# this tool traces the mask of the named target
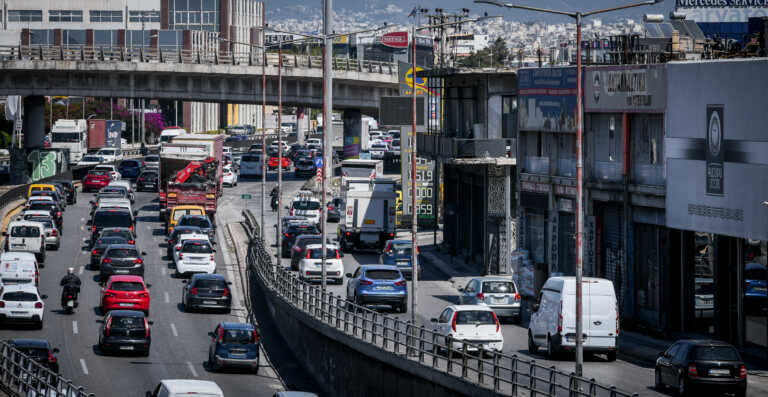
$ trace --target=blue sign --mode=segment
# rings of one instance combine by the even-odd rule
[[[315,157],[314,162],[316,167],[318,168],[322,168],[323,166],[323,158],[321,157]]]
[[[576,132],[575,114],[576,105],[577,77],[575,67],[548,68],[526,68],[518,70],[519,82],[519,124],[520,130],[537,131]]]

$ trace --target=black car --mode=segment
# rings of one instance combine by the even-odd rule
[[[747,369],[737,350],[731,345],[725,342],[709,340],[679,340],[658,356],[655,366],[655,386],[658,391],[668,386],[676,389],[679,396],[692,395],[698,395],[693,390],[705,391],[709,393],[733,392],[738,397],[746,396],[747,380]]]
[[[327,222],[340,222],[341,213],[345,210],[345,203],[344,199],[337,197],[332,200],[328,203],[327,210]]]
[[[293,223],[289,225],[283,231],[283,243],[281,252],[284,258],[291,258],[291,249],[298,236],[305,234],[320,234],[320,229],[315,225],[309,222],[305,223]]]
[[[52,348],[47,340],[43,339],[34,339],[19,338],[8,340],[9,344],[22,353],[26,355],[39,364],[49,369],[55,373],[59,373],[59,365],[55,354],[59,352],[59,348]]]
[[[298,265],[302,258],[304,258],[306,254],[306,246],[314,244],[322,244],[322,236],[319,234],[303,234],[296,237],[290,252],[291,261],[290,266],[292,270],[298,271]],[[331,240],[326,240],[326,244],[331,244]]]
[[[144,252],[140,252],[136,246],[131,244],[114,244],[108,246],[102,255],[99,266],[100,272],[100,279],[105,281],[109,276],[114,274],[127,275],[125,274],[144,276],[144,262],[142,256],[147,254]]]
[[[90,246],[91,244],[91,247],[100,235],[102,230],[106,228],[128,228],[132,233],[134,230],[134,218],[132,213],[126,209],[102,209],[94,211],[91,222],[91,232],[92,230]]]
[[[122,178],[128,179],[132,179],[138,177],[144,165],[143,160],[131,159],[126,159],[121,161],[118,167],[118,171],[121,175]]]
[[[56,180],[51,182],[61,186],[63,189],[63,191],[66,195],[66,199],[68,204],[75,204],[77,201],[77,195],[76,190],[72,182],[73,181],[61,180]]]
[[[185,311],[205,309],[216,309],[223,310],[228,314],[231,309],[231,292],[229,288],[230,283],[222,275],[198,273],[193,275],[190,279],[181,281],[185,284],[182,294],[182,303]]]
[[[63,191],[59,190],[55,191],[51,190],[35,190],[30,193],[30,197],[36,197],[34,196],[45,197],[49,197],[60,206],[62,210],[66,208],[67,201]]]
[[[314,176],[317,171],[317,169],[314,162],[311,158],[307,157],[299,157],[295,163],[295,170],[294,172],[296,177],[309,176]]]
[[[103,320],[99,335],[99,347],[102,352],[137,352],[141,355],[148,356],[150,351],[151,339],[149,326],[152,322],[148,321],[144,313],[140,311],[128,310],[112,310],[107,313]]]
[[[157,191],[159,188],[159,174],[157,170],[153,169],[148,169],[150,170],[145,170],[138,176],[136,184],[136,190],[139,191]]]
[[[208,334],[211,339],[211,343],[209,349],[208,360],[209,366],[213,371],[217,371],[225,367],[230,367],[248,370],[254,373],[258,373],[260,356],[260,339],[258,329],[250,323],[244,323],[225,322],[217,325],[214,331]]]
[[[49,202],[34,201],[25,206],[25,211],[48,211],[51,215],[51,217],[55,220],[57,228],[61,235],[63,230],[62,226],[63,222],[62,209],[55,203],[49,201]]]
[[[209,239],[212,244],[215,244],[215,234],[216,230],[215,226],[207,216],[203,215],[184,215],[179,219],[176,227],[181,226],[189,226],[198,227],[201,233],[208,235]]]
[[[98,238],[91,250],[90,268],[94,270],[99,268],[102,256],[109,246],[115,244],[134,244],[136,242],[131,238],[120,235],[114,235],[107,237]]]
[[[166,241],[168,245],[167,246],[167,255],[170,260],[173,254],[173,248],[178,242],[179,236],[186,234],[203,234],[200,228],[196,226],[176,226]]]

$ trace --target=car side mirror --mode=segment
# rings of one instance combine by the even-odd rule
[[[432,318],[431,317],[430,322],[435,323],[439,322],[438,321],[438,319],[436,318]]]
[[[227,281],[227,285],[232,285],[232,282],[231,281]]]
[[[187,284],[188,282],[188,280],[184,279],[182,281],[183,284]]]
[[[347,273],[344,275],[348,278],[352,278],[352,273]]]
[[[54,353],[58,353],[61,351],[57,348],[55,348],[51,351]]]
[[[40,298],[44,300],[47,299],[48,299],[48,295],[44,294],[40,295]]]
[[[458,291],[460,292],[464,292],[464,288],[462,287],[458,287]]]
[[[537,303],[536,303],[532,305],[532,308],[533,312],[537,312],[539,309],[540,305]]]
[[[147,321],[148,325],[154,325],[154,321]]]

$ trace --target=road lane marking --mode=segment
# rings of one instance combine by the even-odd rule
[[[165,303],[170,303],[169,295],[167,291],[165,292],[164,293],[164,299]]]
[[[81,232],[82,231],[84,231],[84,227],[82,224],[80,227]]]
[[[80,361],[81,367],[84,374],[87,375],[89,374],[86,364],[85,360],[83,359],[78,360]]]
[[[163,253],[164,250],[161,248],[160,249],[159,247],[158,252],[161,259],[164,255],[164,251]]]
[[[178,337],[178,333],[174,323],[170,323],[170,327],[173,335],[174,337]]]
[[[84,271],[85,266],[83,266],[81,265],[78,272],[80,276],[81,275],[82,275]]]
[[[77,321],[75,320],[73,320],[72,324],[73,330],[73,334],[75,334],[75,335],[79,333]]]
[[[187,361],[186,363],[190,371],[194,377],[198,377],[198,374],[195,369],[193,365],[190,361]]]
[[[167,275],[166,274],[166,267],[162,267],[161,270],[163,276]]]

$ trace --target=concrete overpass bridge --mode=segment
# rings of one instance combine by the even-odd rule
[[[207,51],[185,50],[136,49],[120,47],[16,46],[0,48],[0,95],[44,96],[53,95],[96,97],[167,99],[208,102],[262,104],[262,56],[251,54],[218,53]],[[353,109],[363,111],[377,111],[381,96],[397,95],[398,83],[397,65],[391,63],[334,58],[333,109]],[[288,106],[321,107],[323,99],[322,86],[322,57],[283,55],[282,78],[282,103]],[[278,55],[269,53],[266,62],[266,101],[268,105],[276,105],[278,97]]]

